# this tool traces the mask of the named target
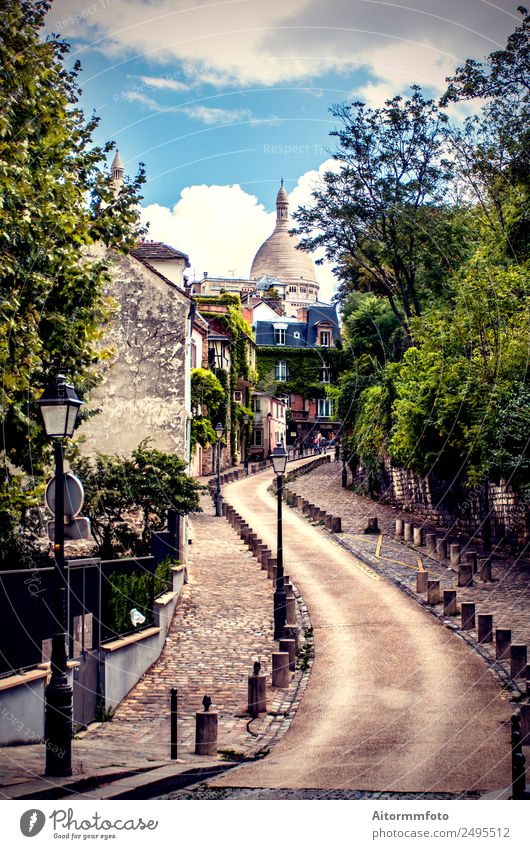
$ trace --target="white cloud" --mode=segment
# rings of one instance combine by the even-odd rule
[[[174,78],[170,76],[155,77],[149,76],[140,76],[139,78],[145,86],[159,90],[186,91],[190,89],[190,85]]]
[[[193,275],[199,277],[206,271],[212,276],[248,276],[253,258],[260,245],[273,231],[275,220],[275,212],[267,212],[254,195],[247,192],[240,185],[196,185],[184,189],[172,209],[155,203],[141,209],[142,223],[150,223],[148,238],[163,241],[187,253],[190,257]],[[309,202],[311,193],[323,171],[338,167],[334,161],[329,160],[321,164],[320,169],[306,172],[298,181],[290,196],[290,210]],[[331,298],[337,286],[329,265],[317,266],[317,279],[321,285],[320,298],[327,301]]]
[[[495,3],[445,0],[442,16],[439,0],[407,0],[407,4],[361,0],[291,0],[222,0],[195,2],[188,0],[125,0],[118,2],[102,0],[87,7],[87,0],[55,0],[49,22],[68,37],[75,37],[82,45],[80,50],[97,50],[117,58],[133,56],[168,66],[177,64],[176,78],[182,70],[189,80],[218,86],[263,84],[272,85],[285,81],[306,82],[329,70],[348,71],[366,64],[383,80],[392,80],[393,73],[382,74],[378,55],[395,51],[400,57],[395,66],[399,85],[417,80],[418,75],[428,77],[434,87],[444,88],[445,58],[451,55],[450,71],[467,56],[482,57],[505,43],[506,36],[521,18],[515,13],[515,0],[499,0]],[[421,50],[432,55],[425,62],[418,57]]]
[[[250,119],[253,114],[248,110],[226,109],[194,105],[196,106],[182,107],[178,110],[191,118],[199,121],[204,124],[209,125],[229,124]]]
[[[127,90],[120,94],[121,98],[130,102],[138,102],[145,106],[151,111],[160,111],[163,107],[158,104],[157,101],[145,94],[135,89]]]

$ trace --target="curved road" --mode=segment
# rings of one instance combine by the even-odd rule
[[[484,663],[463,642],[418,605],[339,546],[330,536],[285,506],[284,511],[284,566],[306,601],[314,630],[315,660],[308,687],[288,732],[265,760],[246,765],[210,783],[214,786],[277,788],[355,789],[376,791],[461,792],[476,789],[490,791],[506,787],[510,781],[509,730],[510,707]],[[224,491],[228,502],[233,505],[274,552],[276,545],[276,500],[266,491],[271,481],[270,471],[227,486]]]

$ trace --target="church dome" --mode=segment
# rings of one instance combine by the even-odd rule
[[[288,195],[283,185],[283,178],[276,199],[277,216],[276,225],[272,234],[259,248],[252,263],[250,274],[250,278],[255,280],[265,276],[273,276],[286,283],[296,283],[307,282],[317,285],[316,281],[315,266],[308,253],[296,248],[298,243],[295,237],[289,234]]]

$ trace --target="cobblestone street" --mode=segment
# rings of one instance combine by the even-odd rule
[[[160,657],[119,706],[111,722],[93,726],[72,744],[74,773],[87,773],[111,767],[138,767],[169,760],[169,692],[173,686],[179,690],[178,716],[179,760],[199,764],[202,759],[194,755],[195,712],[202,709],[202,698],[207,693],[212,699],[212,709],[219,714],[219,750],[246,758],[271,745],[288,728],[308,675],[297,670],[288,690],[268,690],[268,713],[250,723],[247,712],[247,675],[252,672],[253,658],[259,657],[266,672],[270,673],[270,654],[275,648],[272,638],[272,587],[264,572],[225,519],[213,517],[211,499],[205,495],[202,500],[203,512],[192,517],[193,543],[190,547],[189,581],[182,591],[164,649]],[[0,782],[4,785],[43,774],[44,748],[38,745],[5,748],[0,750]]]

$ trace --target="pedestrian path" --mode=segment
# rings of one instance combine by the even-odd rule
[[[299,709],[288,732],[265,760],[241,768],[209,783],[211,787],[361,791],[403,793],[464,793],[472,791],[502,791],[510,782],[509,703],[481,660],[457,637],[373,569],[343,549],[331,535],[314,526],[294,510],[284,509],[284,567],[303,595],[314,629],[315,655],[311,677]],[[259,534],[265,545],[274,550],[276,539],[276,503],[268,491],[271,472],[225,486],[225,498]],[[300,479],[304,483],[319,472]]]

